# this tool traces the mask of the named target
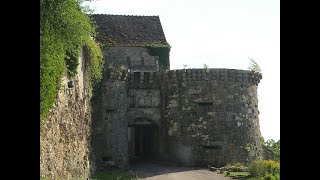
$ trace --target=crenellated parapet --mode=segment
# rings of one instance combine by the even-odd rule
[[[239,82],[251,84],[258,85],[258,84],[262,78],[262,73],[247,70],[227,69],[186,69],[184,70],[173,70],[161,72],[130,72],[128,77],[129,83],[131,87],[158,87],[161,82],[176,82],[195,81],[212,80],[232,83]]]
[[[115,67],[109,66],[106,71],[105,73],[107,81],[127,81],[128,79],[128,70],[126,66],[121,66]]]

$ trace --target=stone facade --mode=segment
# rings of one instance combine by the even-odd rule
[[[93,130],[92,143],[98,169],[110,168],[114,165],[121,168],[127,168],[129,164],[140,158],[155,160],[171,161],[178,164],[194,166],[209,165],[218,167],[230,163],[240,162],[244,163],[263,157],[258,114],[257,86],[263,76],[259,73],[244,70],[226,69],[200,69],[170,70],[170,65],[166,68],[162,68],[162,60],[169,55],[170,49],[155,56],[146,47],[151,44],[157,47],[164,47],[169,48],[158,16],[138,16],[104,15],[91,15],[98,26],[98,41],[108,47],[103,53],[105,60],[105,69],[102,92],[99,105],[94,107]]]
[[[61,87],[55,105],[50,111],[49,116],[43,125],[40,130],[40,176],[44,177],[51,180],[80,179],[86,179],[95,168],[95,166],[92,162],[90,139],[91,127],[91,111],[89,90],[84,59],[82,55],[80,59],[80,64],[78,68],[78,73],[75,77],[71,79],[66,76],[62,79]]]
[[[240,162],[245,163],[257,158],[261,158],[262,152],[260,141],[259,121],[258,116],[257,84],[261,77],[259,73],[252,73],[248,71],[225,69],[191,69],[193,70],[171,71],[164,75],[162,85],[165,89],[165,117],[168,128],[168,139],[170,159],[174,159],[178,162],[189,165],[205,165],[209,164],[218,167],[231,163]],[[251,149],[246,151],[246,147]]]
[[[66,76],[62,79],[62,85],[57,100],[40,132],[40,175],[49,179],[80,179],[89,177],[92,172],[116,166],[125,169],[137,159],[142,158],[153,160],[170,161],[181,165],[196,166],[211,165],[217,167],[230,163],[241,162],[245,163],[265,156],[260,141],[259,113],[258,108],[257,87],[262,77],[260,73],[242,70],[228,69],[199,69],[171,70],[165,71],[166,68],[159,67],[159,56],[152,56],[143,44],[147,43],[168,45],[165,39],[160,22],[159,17],[115,16],[97,15],[98,25],[101,32],[98,39],[102,44],[105,38],[115,45],[102,52],[106,61],[100,94],[94,103],[90,103],[89,82],[86,74],[85,57],[81,56],[77,75],[72,80]]]
[[[108,49],[108,51],[104,53],[104,57],[107,61],[106,62],[107,65],[110,65],[116,67],[120,65],[123,65],[127,67],[132,71],[159,71],[158,56],[150,56],[146,48],[140,47],[113,47]]]
[[[156,69],[149,69],[145,71],[120,69],[121,65],[127,67],[128,63],[122,59],[139,59],[148,54],[142,53],[143,48],[121,47],[112,47],[107,51],[116,52],[121,52],[119,56],[109,56],[117,54],[106,52],[106,74],[104,80],[104,92],[102,98],[102,105],[98,111],[102,113],[99,119],[94,120],[99,122],[94,128],[99,130],[94,133],[101,134],[97,142],[98,150],[97,160],[103,168],[112,163],[122,168],[127,168],[130,157],[149,155],[150,159],[170,161],[184,165],[204,165],[208,164],[219,167],[229,163],[241,162],[245,163],[263,156],[260,140],[259,113],[258,109],[257,86],[262,76],[258,73],[245,70],[225,69],[194,69],[163,71],[161,72]],[[110,59],[119,63],[115,66],[108,67]],[[138,53],[132,53],[135,49]],[[152,60],[157,58],[148,57]],[[136,57],[131,58],[130,54]]]

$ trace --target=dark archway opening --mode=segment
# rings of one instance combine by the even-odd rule
[[[148,120],[138,119],[133,124],[129,124],[128,131],[128,145],[129,161],[130,163],[134,163],[138,161],[151,161],[156,159],[158,152],[158,143],[159,139],[158,132],[158,126],[154,123]]]

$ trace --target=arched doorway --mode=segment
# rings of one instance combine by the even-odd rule
[[[145,118],[136,118],[133,123],[129,123],[128,128],[128,144],[129,162],[133,163],[140,160],[143,161],[150,161],[156,159],[158,152],[158,144],[159,138],[158,125],[149,119]]]

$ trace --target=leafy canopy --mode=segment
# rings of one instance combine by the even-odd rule
[[[265,147],[271,151],[272,151],[272,152],[274,155],[274,159],[278,161],[280,161],[280,139],[276,142],[275,140],[271,139],[268,140],[264,143]]]

